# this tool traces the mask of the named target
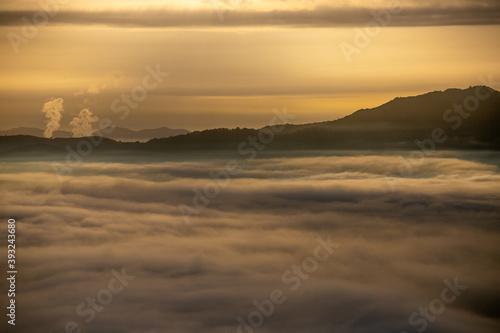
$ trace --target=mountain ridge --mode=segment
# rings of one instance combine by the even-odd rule
[[[447,140],[438,144],[437,149],[500,149],[500,92],[486,86],[477,86],[464,89],[451,88],[444,91],[436,91],[416,96],[398,97],[377,107],[369,109],[361,109],[347,116],[331,121],[298,125],[286,124],[282,130],[273,134],[273,140],[265,145],[265,149],[406,149],[417,148],[416,143],[420,140],[428,140],[433,137],[435,129],[441,131]],[[197,131],[165,138],[155,138],[143,143],[119,142],[109,139],[98,145],[95,150],[135,150],[159,152],[166,151],[233,149],[240,151],[241,146],[251,137],[259,137],[259,133],[265,130],[269,131],[272,127],[268,126],[260,129],[240,128],[230,129],[222,128]],[[76,150],[78,142],[85,138],[57,139],[49,139],[29,137],[0,137],[0,153],[4,153],[24,147],[29,150],[36,151],[33,147],[42,145],[55,146],[63,149],[68,146]]]
[[[133,130],[122,127],[116,127],[112,130],[108,127],[105,132],[104,137],[119,141],[148,141],[151,139],[161,137],[167,137],[189,133],[190,131],[186,129],[175,129],[163,126],[158,128],[149,129]],[[12,129],[0,131],[0,136],[31,135],[29,136],[43,137],[44,130],[42,129],[31,127],[18,127]],[[57,130],[53,132],[55,138],[71,138],[73,133],[63,130]],[[98,130],[92,132],[97,135]]]

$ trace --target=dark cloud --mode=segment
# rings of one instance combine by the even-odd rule
[[[21,332],[62,332],[67,321],[75,321],[87,332],[236,332],[238,315],[246,318],[256,308],[251,302],[266,300],[273,289],[283,289],[288,300],[277,308],[258,331],[265,332],[416,332],[407,320],[411,314],[441,295],[444,279],[452,280],[456,277],[469,287],[425,332],[497,332],[500,327],[497,306],[500,296],[498,280],[500,192],[497,155],[487,156],[446,152],[427,159],[417,167],[411,177],[400,179],[392,192],[384,175],[397,169],[399,158],[393,154],[358,156],[347,154],[278,158],[270,155],[247,163],[240,160],[242,172],[187,226],[177,208],[178,203],[191,204],[194,188],[202,189],[210,180],[209,171],[222,171],[227,159],[221,158],[136,164],[94,162],[80,165],[59,184],[48,162],[3,162],[1,176],[2,215],[17,218],[19,267],[18,328]],[[112,275],[110,270],[123,268],[136,278],[88,325],[74,312],[77,306],[106,286]],[[342,245],[294,292],[281,278],[283,273],[313,254],[318,236]]]
[[[219,27],[242,26],[307,26],[316,27],[363,26],[374,19],[371,10],[380,11],[386,8],[360,7],[339,7],[319,6],[313,9],[258,11],[244,10],[238,8],[224,12],[225,20],[221,22],[216,10],[167,10],[163,9],[136,11],[62,11],[49,20],[53,24],[100,25],[131,27]],[[492,25],[500,23],[500,3],[496,1],[467,2],[456,5],[429,3],[407,6],[401,1],[403,12],[392,16],[390,26],[431,26],[454,25]],[[25,11],[2,11],[0,15],[0,25],[23,25],[22,17],[32,17],[35,12]]]

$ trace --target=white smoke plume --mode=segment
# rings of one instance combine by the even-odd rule
[[[72,126],[72,131],[73,137],[82,137],[91,136],[93,132],[92,129],[92,123],[98,121],[98,117],[92,115],[92,112],[88,109],[82,109],[79,114],[79,116],[74,118],[70,123],[70,126]]]
[[[53,132],[60,127],[61,113],[64,111],[63,106],[63,98],[52,98],[45,103],[41,111],[45,115],[48,120],[44,134],[45,138],[50,138],[53,136]]]
[[[123,73],[120,71],[112,71],[114,72],[109,72],[103,75],[98,81],[93,83],[85,90],[80,90],[74,93],[75,96],[86,95],[94,96],[100,93],[104,90],[108,88],[116,87],[123,76]]]

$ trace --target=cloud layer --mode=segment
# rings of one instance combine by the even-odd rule
[[[389,24],[393,26],[431,26],[454,25],[495,25],[500,23],[500,2],[492,0],[487,1],[460,1],[449,4],[435,1],[413,2],[400,1],[397,7],[390,1],[373,1],[369,3],[364,2],[350,5],[349,2],[337,5],[320,1],[312,2],[306,6],[283,5],[275,6],[258,5],[252,6],[236,0],[232,5],[210,6],[194,6],[187,8],[181,8],[170,6],[147,6],[140,8],[125,7],[117,9],[111,9],[103,7],[89,6],[85,9],[78,7],[66,9],[64,7],[50,20],[52,24],[101,25],[128,27],[193,27],[256,26],[309,26],[314,27],[363,26],[374,19],[372,11],[378,12],[393,8],[402,8],[401,12],[391,16]],[[32,10],[11,8],[0,11],[0,25],[23,25],[22,17],[32,17],[38,8]],[[222,12],[224,20],[219,19]],[[381,19],[386,20],[385,14]]]
[[[62,332],[67,321],[73,321],[88,332],[237,332],[237,316],[246,317],[256,308],[251,302],[267,299],[272,290],[278,288],[286,292],[287,299],[258,330],[264,332],[417,332],[408,322],[409,315],[440,296],[444,279],[457,278],[469,288],[429,326],[426,332],[497,332],[500,327],[498,308],[500,293],[498,282],[500,188],[499,159],[485,154],[459,155],[445,154],[426,160],[409,179],[398,179],[393,193],[384,174],[398,168],[399,159],[395,155],[266,157],[247,164],[240,160],[242,172],[230,182],[199,216],[193,216],[191,224],[185,224],[176,205],[181,203],[189,205],[193,197],[193,188],[203,189],[211,180],[209,172],[223,172],[227,159],[198,158],[148,164],[88,163],[77,168],[59,184],[48,162],[3,163],[1,176],[2,214],[17,219],[19,268],[21,278],[18,298],[18,330],[33,332]],[[90,324],[84,323],[75,311],[77,306],[106,286],[112,275],[110,270],[122,268],[136,277]],[[341,247],[293,292],[281,279],[283,273],[313,253],[319,238],[329,237]]]

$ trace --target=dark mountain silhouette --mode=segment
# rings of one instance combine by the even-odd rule
[[[432,137],[432,131],[437,128],[442,129],[448,137],[446,141],[440,144],[440,148],[470,148],[493,147],[498,148],[500,144],[500,93],[488,87],[478,86],[463,90],[455,89],[433,92],[413,97],[397,98],[387,103],[372,109],[363,109],[338,120],[296,126],[292,125],[287,128],[286,133],[295,133],[289,137],[298,144],[312,140],[318,140],[328,147],[333,140],[340,146],[361,147],[415,147],[415,139],[422,140]],[[471,103],[479,100],[476,110],[470,113],[464,105],[470,108]],[[481,95],[490,94],[487,99],[480,100],[475,97],[477,91]],[[463,110],[457,112],[457,108]]]
[[[172,129],[167,127],[163,127],[154,129],[145,129],[136,131],[121,127],[115,127],[112,131],[108,129],[104,135],[104,137],[120,141],[147,141],[156,138],[162,138],[189,133],[189,131],[185,129]],[[0,131],[0,136],[25,135],[43,137],[44,130],[36,128],[24,127],[9,129],[11,130]],[[54,138],[71,138],[73,133],[61,130],[54,131]]]
[[[373,109],[363,109],[343,118],[332,121],[299,125],[286,124],[282,131],[275,133],[272,141],[263,145],[267,149],[418,149],[418,142],[433,140],[436,149],[500,149],[500,92],[487,87],[479,86],[462,90],[458,89],[450,89],[412,97],[398,98]],[[213,129],[151,140],[145,143],[135,143],[117,142],[107,139],[93,147],[94,151],[151,151],[156,152],[171,151],[232,149],[236,150],[251,137],[259,137],[259,131],[268,131],[272,128],[267,127],[262,129]],[[60,151],[67,152],[69,147],[74,150],[82,140],[97,140],[97,138],[47,139],[28,136],[0,136],[0,152],[3,156],[8,152]],[[121,131],[117,130],[117,136],[121,135]],[[246,147],[253,146],[248,143]]]
[[[432,139],[434,129],[442,129],[447,138],[445,142],[438,143],[440,148],[500,148],[500,92],[487,87],[479,86],[462,90],[458,89],[450,89],[412,97],[397,98],[376,108],[360,110],[346,117],[332,121],[298,125],[287,125],[283,131],[275,135],[274,141],[266,147],[280,149],[360,149],[383,148],[415,148],[415,140]],[[233,148],[251,135],[255,136],[259,131],[246,129],[235,130],[213,129],[165,139],[151,140],[150,145],[178,148],[231,146]],[[477,102],[477,109],[470,113],[463,104]],[[477,92],[481,96],[489,95],[482,101],[475,97]],[[462,109],[461,113],[456,113],[457,107]]]
[[[500,116],[499,104],[500,100],[500,93],[488,87],[478,86],[463,90],[457,89],[451,89],[433,92],[422,95],[410,97],[398,97],[387,103],[375,108],[358,110],[352,114],[338,120],[310,124],[289,126],[288,131],[294,131],[311,127],[332,127],[356,130],[361,129],[374,130],[378,129],[383,130],[405,128],[409,129],[435,127],[448,127],[456,122],[449,120],[455,115],[446,111],[453,108],[455,104],[462,105],[470,97],[474,97],[478,89],[481,94],[492,93],[488,98],[480,102],[478,110],[471,112],[469,117],[463,121],[460,127],[474,127],[478,125],[498,120]]]

